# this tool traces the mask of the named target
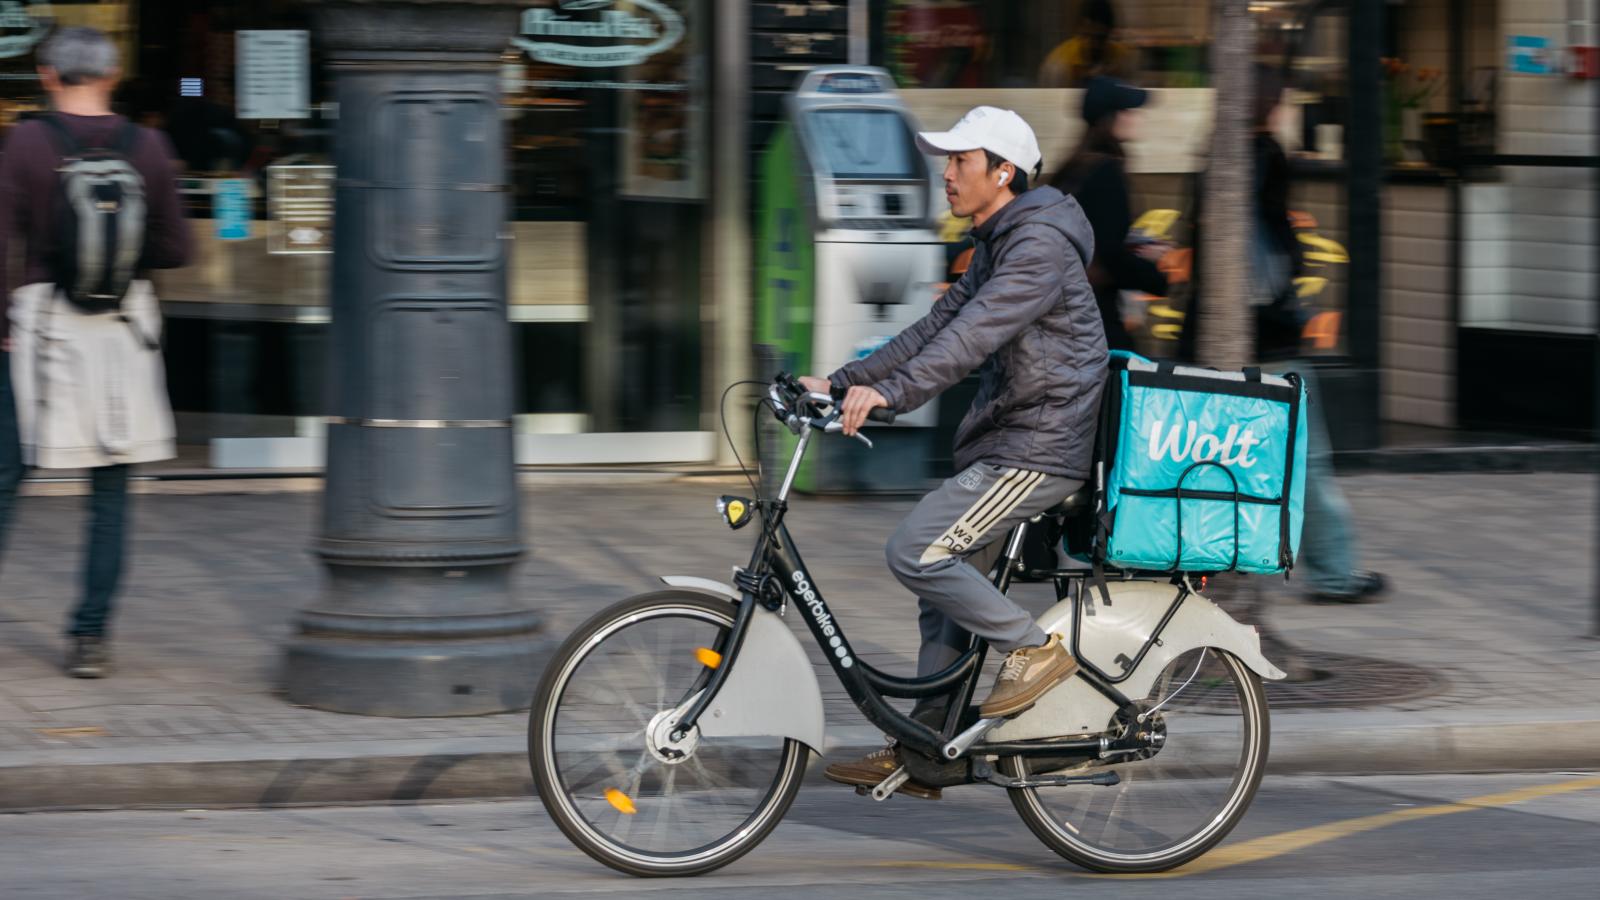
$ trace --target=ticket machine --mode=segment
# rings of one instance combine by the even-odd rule
[[[826,375],[848,361],[868,355],[930,309],[943,276],[946,252],[933,223],[932,204],[938,175],[913,141],[918,126],[899,98],[888,72],[876,68],[836,66],[813,69],[787,99],[786,116],[761,158],[759,174],[756,329],[762,364],[802,374]],[[903,411],[893,426],[868,426],[873,451],[853,441],[830,440],[813,447],[795,485],[806,492],[912,491],[926,484],[936,403],[915,411]]]

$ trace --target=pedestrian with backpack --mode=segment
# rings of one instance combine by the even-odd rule
[[[109,670],[108,626],[123,564],[129,466],[174,457],[175,437],[161,351],[162,318],[147,270],[183,266],[190,257],[192,240],[176,191],[174,153],[165,136],[111,113],[111,97],[120,75],[117,47],[104,33],[84,26],[59,29],[40,49],[38,74],[51,103],[51,112],[15,125],[0,151],[0,285],[22,285],[5,297],[6,315],[0,319],[0,540],[1,548],[26,467],[90,470],[90,526],[81,601],[69,619],[66,671],[76,677],[100,678]],[[7,270],[11,240],[22,241],[20,277]]]

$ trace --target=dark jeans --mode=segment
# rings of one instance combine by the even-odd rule
[[[67,633],[76,636],[99,636],[105,634],[123,569],[129,467],[124,464],[91,469],[92,489],[89,502],[88,550],[84,574],[84,592],[81,602],[71,616]],[[3,552],[18,488],[25,472],[22,460],[10,369],[10,354],[0,350],[0,552]]]

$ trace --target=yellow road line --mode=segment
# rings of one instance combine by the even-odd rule
[[[1440,804],[1402,809],[1261,837],[1214,849],[1197,860],[1177,869],[1159,873],[1127,874],[1080,873],[1079,877],[1113,879],[1170,879],[1202,874],[1281,856],[1344,837],[1406,822],[1485,809],[1499,808],[1530,800],[1600,788],[1600,775],[1563,782],[1527,787]],[[875,867],[1042,873],[1052,871],[1042,867],[1000,862],[977,862],[900,860],[869,863]]]
[[[1094,874],[1086,877],[1121,879],[1175,878],[1208,873],[1221,869],[1260,861],[1294,852],[1340,838],[1409,821],[1505,806],[1529,800],[1586,790],[1600,788],[1600,777],[1588,777],[1570,781],[1523,788],[1430,806],[1409,808],[1271,835],[1217,848],[1185,866],[1165,872],[1141,874]]]

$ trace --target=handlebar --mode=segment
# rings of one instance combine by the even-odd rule
[[[893,409],[885,407],[876,407],[870,410],[867,417],[869,421],[885,424],[893,424],[898,413]],[[842,401],[848,389],[832,386],[831,391],[832,398],[837,401]]]
[[[780,371],[774,379],[767,401],[775,416],[793,431],[798,432],[803,423],[828,433],[842,432],[842,425],[838,422],[843,391],[835,387],[828,395],[807,391],[794,376]],[[891,425],[896,420],[896,410],[879,407],[869,411],[868,420]],[[870,447],[872,442],[861,434],[854,435]]]

